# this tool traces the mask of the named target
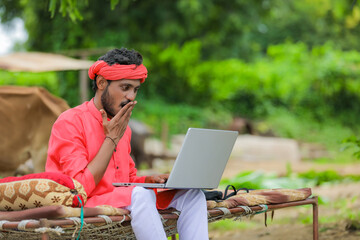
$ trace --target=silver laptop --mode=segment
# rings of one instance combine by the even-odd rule
[[[221,179],[224,170],[233,148],[235,142],[238,135],[238,131],[230,131],[206,129],[190,128],[188,130],[181,148],[169,177],[166,183],[113,183],[114,186],[142,186],[148,188],[188,189],[195,188],[199,188],[208,189],[217,188]]]

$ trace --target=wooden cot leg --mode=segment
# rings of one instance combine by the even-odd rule
[[[176,234],[175,234],[171,236],[171,240],[176,240]]]
[[[314,197],[315,202],[311,205],[313,205],[313,240],[318,240],[319,238],[319,233],[318,216],[318,198],[316,197]]]

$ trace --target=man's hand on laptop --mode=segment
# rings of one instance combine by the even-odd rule
[[[169,174],[162,174],[158,175],[146,176],[145,181],[145,183],[166,183],[167,180],[169,176]]]

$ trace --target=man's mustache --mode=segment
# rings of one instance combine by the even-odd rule
[[[127,104],[131,102],[132,101],[129,100],[125,101],[120,104],[121,108],[122,108]]]

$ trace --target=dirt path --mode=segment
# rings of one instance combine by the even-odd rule
[[[239,231],[228,231],[224,233],[213,233],[209,236],[211,240],[235,240],[244,239],[251,240],[255,239],[262,240],[302,240],[313,239],[312,232],[312,225],[288,224],[283,224],[281,225],[275,225],[271,226]],[[325,224],[320,226],[320,232],[319,239],[322,240],[359,240],[360,236],[359,232],[351,232],[346,230],[344,221],[339,223],[331,224]]]

